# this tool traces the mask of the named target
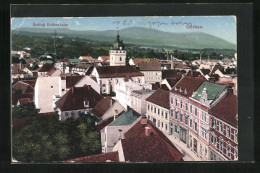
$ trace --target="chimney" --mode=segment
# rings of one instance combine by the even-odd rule
[[[150,136],[150,127],[145,127],[145,136]]]
[[[167,51],[167,61],[168,63],[169,59],[168,55],[169,51]]]
[[[75,87],[74,85],[71,89],[73,95]]]
[[[233,89],[232,88],[228,88],[228,92],[229,94],[233,94]]]
[[[173,68],[173,56],[171,54],[171,71]]]
[[[141,121],[140,121],[142,125],[146,125],[147,123],[147,117],[146,116],[142,116],[141,119]]]

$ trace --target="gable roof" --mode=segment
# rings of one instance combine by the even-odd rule
[[[55,109],[59,108],[62,111],[68,111],[73,110],[86,109],[86,107],[84,107],[84,101],[89,101],[89,108],[93,108],[101,99],[102,101],[102,96],[98,93],[89,85],[85,85],[82,87],[73,87],[58,100],[55,104],[56,104],[56,108]]]
[[[202,76],[202,75],[199,71],[189,70],[186,76],[197,77]]]
[[[77,76],[66,76],[66,88],[70,88],[77,84],[82,78],[83,80],[84,75],[79,76],[81,75]]]
[[[102,117],[108,110],[112,105],[112,99],[110,97],[106,97],[108,98],[105,98],[98,102],[95,107],[91,110],[91,113],[95,115],[98,118],[102,118]]]
[[[135,111],[134,110],[130,108],[127,112],[124,113],[115,120],[108,125],[109,126],[120,126],[129,125],[133,123],[136,119],[140,117],[140,114]]]
[[[200,69],[204,76],[205,75],[209,75],[210,71],[210,69]]]
[[[169,91],[169,89],[166,84],[152,83],[152,90],[156,90],[161,89],[167,91]]]
[[[12,87],[13,90],[19,90],[23,93],[21,94],[30,93],[34,93],[34,88],[30,85],[29,84],[22,81],[19,81],[15,83]]]
[[[173,86],[174,87],[181,78],[182,77],[176,77],[178,78],[174,77],[176,78],[167,78],[166,80],[172,89]]]
[[[100,56],[103,61],[107,61],[110,60],[110,56]]]
[[[232,93],[229,91],[227,95],[221,100],[212,108],[209,111],[209,113],[213,115],[222,120],[227,122],[235,127],[239,126],[238,125],[238,121],[236,117],[238,112],[237,109],[238,109],[237,100],[237,96]]]
[[[155,104],[168,109],[169,107],[170,109],[169,98],[169,91],[161,90],[163,89],[159,89],[156,91],[150,96],[146,99],[148,101]]]
[[[133,61],[135,65],[137,65],[141,63],[159,63],[159,60],[157,59],[141,58],[132,58]]]
[[[36,82],[36,80],[23,80],[22,82],[26,83],[33,87],[34,89]]]
[[[114,119],[114,117],[109,117],[111,118],[108,118],[104,120],[103,120],[100,122],[95,126],[96,130],[100,131],[101,130],[111,123]],[[118,114],[118,117],[125,113],[125,111],[122,111],[122,112]]]
[[[43,66],[35,70],[38,72],[48,72],[54,68],[56,68],[54,66],[48,63],[44,64],[43,65]]]
[[[122,77],[126,77],[127,75],[132,76],[144,76],[144,74],[140,72],[131,66],[100,66],[102,67],[98,66],[100,67],[95,67],[98,73],[100,78],[105,78]]]
[[[31,101],[33,101],[34,93],[26,93],[24,94],[18,94],[12,95],[12,105],[17,105],[18,100],[22,98],[30,98]]]
[[[117,151],[115,152],[106,153],[102,154],[92,155],[79,158],[72,159],[64,161],[65,162],[108,162],[106,161],[118,162],[119,160],[118,152]]]
[[[217,64],[216,63],[210,73],[210,75],[212,75],[216,72],[215,71],[219,69],[219,70],[225,68],[222,66]]]
[[[161,71],[161,64],[159,63],[139,63],[138,66],[139,70],[142,71]]]
[[[192,96],[193,92],[205,81],[207,80],[203,77],[196,77],[186,76],[180,80],[177,84],[171,91],[172,92],[183,96],[188,97]]]
[[[151,136],[136,138],[132,138],[122,139],[121,141],[124,155],[125,161],[136,162],[167,162],[178,161],[182,161],[183,155],[174,147],[168,143],[158,136],[156,135],[149,135]]]
[[[204,89],[205,88],[206,88],[206,92],[207,94],[208,100],[214,100],[219,97],[219,95],[223,92],[226,87],[225,85],[218,84],[207,82],[209,81],[206,81],[202,83],[199,87],[194,93],[194,96],[191,97],[199,101],[201,97],[202,93]]]
[[[79,57],[83,59],[82,60],[94,61],[95,60],[91,57],[93,56],[81,56]]]
[[[162,79],[169,78],[181,78],[183,74],[187,73],[183,70],[163,70],[162,73]]]

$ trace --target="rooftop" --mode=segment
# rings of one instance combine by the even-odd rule
[[[102,66],[100,67],[95,67],[99,75],[99,77],[104,78],[123,77],[130,76],[144,76],[143,73],[140,72],[136,69],[131,66]]]
[[[72,159],[64,161],[65,162],[110,162],[110,161],[114,162],[118,162],[119,160],[118,152],[110,152],[112,153],[108,153],[93,155],[87,156],[79,158]]]
[[[139,70],[142,71],[161,71],[161,64],[159,63],[139,63],[138,66]]]
[[[207,94],[208,100],[214,100],[219,97],[220,94],[225,90],[226,86],[224,85],[212,83],[206,81],[202,83],[199,87],[194,93],[194,96],[191,97],[199,101],[201,97],[202,93],[204,89],[205,88],[206,88],[206,92]]]
[[[135,111],[134,110],[130,108],[130,109],[115,120],[108,125],[111,126],[123,126],[132,124],[136,119],[140,117],[140,114]]]
[[[163,89],[159,89],[150,96],[146,99],[148,101],[155,104],[168,109],[169,107],[170,109],[169,100],[169,91],[161,90]]]
[[[98,102],[95,107],[91,110],[91,113],[95,115],[98,118],[102,118],[102,117],[108,110],[112,105],[112,99],[110,97],[106,97],[108,98],[105,98]]]

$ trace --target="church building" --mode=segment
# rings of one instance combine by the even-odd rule
[[[111,49],[109,52],[110,56],[110,66],[125,66],[126,64],[126,51],[124,45],[123,40],[120,40],[119,32],[118,31],[117,40],[112,44]]]

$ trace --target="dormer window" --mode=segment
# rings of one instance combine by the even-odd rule
[[[84,101],[84,107],[89,107],[89,101]]]

